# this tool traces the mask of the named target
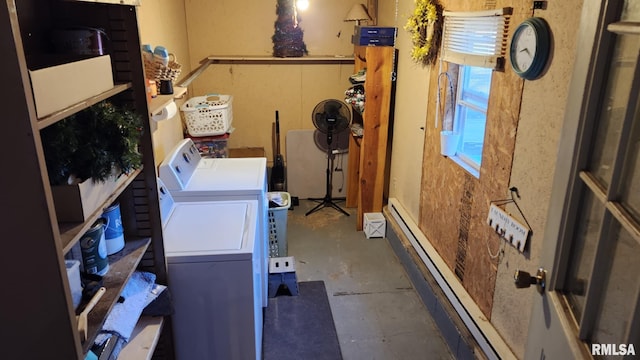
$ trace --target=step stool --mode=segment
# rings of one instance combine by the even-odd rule
[[[285,295],[298,296],[298,286],[295,271],[295,262],[294,257],[273,257],[269,259],[268,297],[275,297],[281,295]]]

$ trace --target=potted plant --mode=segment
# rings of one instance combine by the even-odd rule
[[[47,168],[53,191],[58,221],[84,221],[88,215],[94,212],[128,174],[141,166],[142,157],[138,150],[142,124],[140,116],[132,111],[117,107],[107,101],[103,101],[75,114],[44,129],[41,134]]]

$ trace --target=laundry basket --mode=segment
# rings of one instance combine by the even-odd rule
[[[285,192],[268,192],[267,195],[269,200],[282,199],[282,205],[277,207],[270,207],[268,211],[269,235],[269,257],[287,257],[287,222],[288,210],[291,204],[291,198],[289,193]]]
[[[230,95],[209,94],[204,96],[199,96],[191,98],[183,104],[180,108],[188,134],[195,137],[204,136],[213,136],[225,134],[230,129],[233,118],[232,111],[232,103],[233,97]]]

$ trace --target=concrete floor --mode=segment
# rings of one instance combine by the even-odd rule
[[[287,236],[288,256],[295,256],[297,280],[301,281],[324,280],[344,360],[379,359],[454,359],[434,321],[413,287],[403,267],[385,238],[366,238],[365,233],[356,231],[355,218],[355,209],[345,209],[352,215],[347,217],[329,206],[307,216],[304,214],[316,205],[314,201],[300,200],[300,205],[288,212]]]

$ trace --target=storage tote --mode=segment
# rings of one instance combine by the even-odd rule
[[[226,134],[214,136],[196,137],[187,135],[186,137],[190,138],[200,153],[201,157],[206,158],[228,158],[228,145],[229,133],[224,133]]]
[[[225,133],[230,129],[232,121],[232,103],[233,97],[229,95],[207,94],[209,95],[195,97],[191,98],[183,104],[180,108],[187,130],[188,134],[192,136],[210,136],[221,135]]]

